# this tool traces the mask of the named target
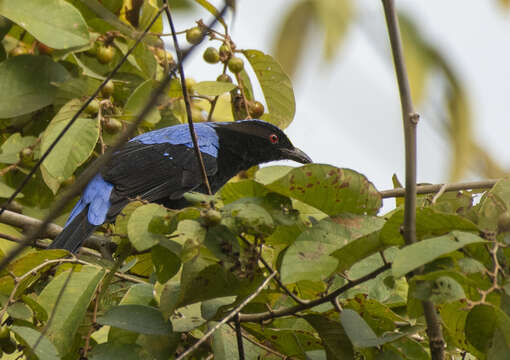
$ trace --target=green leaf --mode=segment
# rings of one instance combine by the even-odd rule
[[[35,143],[36,138],[32,136],[21,136],[20,133],[15,133],[10,136],[4,141],[0,148],[1,151],[0,156],[0,163],[8,164],[12,164],[17,163],[20,159],[19,153],[23,149]]]
[[[350,309],[344,309],[340,315],[340,320],[343,327],[347,335],[354,346],[359,347],[371,347],[381,345],[382,343],[381,341],[375,333],[361,316],[357,312]]]
[[[7,309],[7,313],[13,318],[17,319],[30,320],[32,316],[32,312],[30,308],[25,304],[21,302],[16,302],[8,307]]]
[[[60,182],[72,176],[75,170],[89,158],[93,151],[99,137],[99,125],[97,119],[84,118],[80,117],[73,124],[53,149],[43,163],[44,168],[54,177]],[[67,126],[73,116],[81,106],[81,102],[77,98],[64,105],[52,120],[42,135],[41,144],[41,152],[45,152],[59,135],[65,126]]]
[[[288,174],[294,168],[290,166],[278,165],[270,166],[260,168],[255,174],[255,180],[261,184],[266,185],[276,181],[276,180],[281,178]]]
[[[166,212],[165,208],[157,204],[147,204],[136,208],[129,218],[127,229],[130,241],[138,251],[144,251],[159,243],[160,239],[164,239],[164,235],[160,234],[156,234],[149,231],[149,226],[153,217],[158,216],[165,216]]]
[[[430,208],[416,208],[416,235],[418,240],[428,237],[443,235],[448,233],[453,230],[472,231],[478,231],[478,227],[473,223],[464,217],[454,214],[443,213]],[[404,240],[401,231],[404,219],[404,210],[402,209],[395,212],[386,223],[381,231],[381,241],[386,245],[404,245]]]
[[[173,250],[166,247],[157,245],[159,246],[154,246],[151,250],[151,255],[155,270],[156,275],[158,282],[163,283],[167,282],[171,278],[176,275],[180,268],[181,262],[179,257]]]
[[[394,277],[398,278],[444,255],[457,250],[467,245],[486,241],[480,237],[469,233],[458,231],[453,231],[446,235],[428,239],[415,243],[398,250],[393,261],[392,272]]]
[[[62,65],[54,62],[47,56],[22,55],[10,58],[0,64],[0,92],[2,95],[0,99],[0,118],[9,118],[29,113],[51,104],[54,100],[57,90],[53,83],[66,80],[68,73]]]
[[[279,64],[272,57],[257,50],[244,50],[243,53],[252,66],[264,94],[269,114],[263,116],[262,119],[272,123],[283,129],[285,129],[293,120],[295,113],[295,102],[294,93],[290,79],[284,72]]]
[[[478,215],[478,223],[481,230],[488,232],[494,232],[498,230],[498,223],[499,217],[510,209],[510,178],[504,178],[497,182],[492,189],[485,194],[481,200]]]
[[[39,296],[39,302],[49,315],[53,313],[53,319],[48,328],[46,334],[58,350],[61,356],[66,355],[72,348],[75,334],[83,320],[87,309],[97,287],[104,275],[104,270],[91,266],[83,266],[79,272],[75,270],[70,276],[68,271],[62,273],[55,277],[43,290]],[[66,285],[65,289],[62,293],[57,307],[55,307],[58,298],[64,285]]]
[[[323,220],[316,225],[300,234],[295,241],[284,253],[280,268],[281,276],[281,281],[285,284],[292,283],[303,280],[307,280],[314,281],[323,280],[330,276],[335,270],[339,264],[338,260],[330,256],[333,251],[341,247],[349,241],[349,234],[343,227],[329,220]]]
[[[152,94],[154,81],[149,79],[145,81],[136,88],[128,99],[124,107],[124,113],[123,115],[127,117],[129,121],[139,114],[148,101]],[[149,113],[145,118],[144,122],[151,125],[155,125],[161,120],[161,116],[157,108],[155,106]]]
[[[119,305],[111,308],[102,316],[97,319],[97,322],[102,325],[107,325],[139,333],[153,335],[164,335],[172,332],[172,326],[170,322],[165,321],[161,313],[158,309],[152,307],[141,305]]]
[[[414,297],[421,300],[428,300],[433,302],[436,304],[441,304],[455,301],[466,298],[466,296],[462,286],[455,280],[451,277],[447,276],[440,276],[433,280],[417,282],[413,292]]]
[[[348,269],[360,260],[369,256],[378,251],[382,251],[385,247],[381,242],[379,234],[381,229],[385,222],[382,218],[371,216],[345,214],[331,219],[336,223],[344,226],[346,230],[350,232],[349,242],[337,250],[330,254],[330,256],[337,258],[338,262],[337,272],[342,272]]]
[[[268,192],[266,188],[261,184],[250,179],[233,182],[229,182],[220,189],[219,193],[221,198],[225,204],[228,204],[242,198],[249,197],[260,197],[264,196]]]
[[[33,352],[39,360],[56,360],[61,359],[57,350],[53,344],[49,341],[47,337],[43,335],[39,332],[31,328],[14,325],[10,330],[15,333]],[[38,345],[35,347],[36,343]]]
[[[467,315],[465,326],[465,332],[467,341],[482,353],[486,353],[493,344],[495,336],[503,337],[504,343],[506,343],[506,354],[510,349],[510,318],[500,309],[488,304],[480,304],[472,308]]]
[[[198,94],[206,96],[218,96],[228,92],[236,88],[236,85],[232,83],[215,81],[203,81],[193,85],[193,88]]]
[[[84,20],[79,11],[67,2],[60,0],[25,0],[21,1],[13,0],[2,0],[0,3],[0,14],[10,19],[25,29],[38,40],[50,47],[57,49],[63,49],[81,46],[88,44],[89,40],[89,35],[87,25]]]
[[[173,328],[175,332],[187,332],[192,330],[200,326],[206,322],[206,320],[202,318],[201,311],[201,303],[197,303],[189,305],[176,309],[170,318]]]
[[[304,315],[303,317],[316,329],[323,342],[326,351],[328,355],[328,359],[335,360],[350,359],[354,359],[354,354],[353,345],[350,340],[341,324],[339,322],[331,320],[324,316],[316,315]]]
[[[153,293],[154,287],[150,284],[136,284],[131,286],[120,302],[119,305],[150,305],[150,303],[154,301],[154,297]],[[112,342],[129,344],[136,342],[139,335],[138,333],[130,331],[115,327],[110,327],[108,334],[108,341]]]
[[[234,232],[239,232],[243,231],[255,235],[270,235],[274,230],[275,224],[270,214],[261,206],[251,202],[247,202],[241,199],[227,205],[221,209],[222,215],[221,225],[224,225]]]
[[[313,3],[315,7],[318,19],[324,28],[325,35],[324,44],[324,52],[326,60],[332,60],[342,40],[345,36],[351,22],[354,18],[354,8],[352,0],[315,0]]]
[[[376,214],[382,204],[381,197],[379,193],[372,184],[361,174],[349,169],[340,169],[330,165],[316,164],[309,164],[292,170],[283,177],[265,186],[271,190],[301,201],[331,215],[347,212],[355,214],[363,214],[372,215]]]
[[[314,12],[313,1],[299,1],[294,3],[292,9],[288,10],[286,14],[280,31],[275,42],[275,56],[278,61],[286,72],[292,76],[294,75],[298,64],[302,57],[304,46],[307,42],[302,40],[307,37],[313,23],[313,17],[309,15]]]
[[[108,343],[97,344],[97,345],[93,347],[90,353],[90,360],[140,360],[140,356],[141,346],[134,344]]]
[[[223,325],[212,335],[212,351],[214,355],[214,359],[221,360],[237,359],[239,356],[237,345],[237,339],[235,331],[227,325]],[[246,359],[261,359],[263,354],[267,352],[244,338],[242,338],[244,353]],[[217,324],[211,323],[210,326],[211,327]]]

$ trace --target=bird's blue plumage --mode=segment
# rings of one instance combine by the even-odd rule
[[[189,130],[188,124],[180,124],[173,126],[156,130],[142,134],[130,140],[131,141],[137,141],[146,144],[154,144],[169,143],[175,145],[184,145],[193,149],[193,145]],[[195,123],[194,127],[198,140],[199,147],[202,153],[205,153],[217,158],[219,145],[218,135],[214,129],[215,125],[214,123]]]
[[[104,180],[100,174],[97,174],[87,186],[81,198],[73,209],[65,226],[72,222],[73,219],[84,210],[87,205],[89,206],[87,217],[88,221],[93,225],[100,225],[104,223],[110,206],[110,196],[113,188],[112,184]]]

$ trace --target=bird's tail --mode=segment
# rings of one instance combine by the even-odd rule
[[[90,223],[87,218],[88,210],[89,206],[86,206],[79,214],[74,217],[70,223],[66,224],[63,230],[55,239],[48,248],[59,249],[65,249],[71,252],[76,252],[87,238],[93,233],[97,226]]]

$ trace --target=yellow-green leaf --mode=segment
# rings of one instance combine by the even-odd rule
[[[256,75],[264,95],[268,108],[269,114],[265,114],[262,119],[272,123],[283,129],[287,127],[293,120],[295,113],[295,100],[294,93],[290,79],[276,60],[269,55],[257,50],[244,50],[243,53],[250,63]]]

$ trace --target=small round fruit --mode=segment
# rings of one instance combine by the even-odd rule
[[[252,101],[248,103],[248,106],[251,117],[255,118],[259,118],[263,115],[265,110],[264,106],[261,102],[257,101]]]
[[[220,211],[213,209],[208,209],[204,211],[201,214],[207,226],[212,226],[220,224],[221,220],[222,220],[222,216]]]
[[[10,338],[6,338],[4,339],[0,339],[0,347],[2,351],[8,354],[11,354],[15,352],[17,348],[15,343]]]
[[[109,80],[104,86],[101,90],[101,93],[103,97],[107,98],[111,96],[114,92],[114,84],[112,80]]]
[[[23,164],[29,164],[33,159],[33,151],[31,148],[27,147],[25,148],[23,148],[20,152],[20,158]]]
[[[244,69],[244,63],[242,59],[234,56],[230,58],[227,65],[229,70],[234,73],[236,74],[240,72]]]
[[[224,43],[220,46],[219,50],[220,58],[223,60],[221,61],[225,61],[229,58],[230,58],[232,52],[230,47],[228,44]]]
[[[185,81],[186,87],[190,93],[191,92],[193,91],[195,84],[196,86],[196,81],[192,78],[186,78]]]
[[[164,62],[166,58],[167,63],[171,64],[175,61],[174,60],[172,53],[168,52],[161,48],[157,48],[156,51],[156,56],[160,62]]]
[[[37,49],[38,47],[39,54],[50,55],[53,53],[54,49],[40,42],[37,43]]]
[[[202,39],[202,32],[197,26],[186,31],[186,39],[189,43],[194,44],[198,44]]]
[[[106,64],[112,61],[115,55],[116,51],[114,47],[110,46],[101,46],[97,49],[97,53],[96,56],[99,62],[103,64]]]
[[[87,106],[85,109],[85,112],[92,115],[97,114],[99,111],[100,103],[98,99],[94,98]]]
[[[9,327],[6,325],[4,325],[0,327],[0,338],[5,339],[3,338],[8,338],[10,334]]]
[[[231,77],[229,75],[225,74],[222,74],[218,76],[216,80],[219,82],[226,82],[231,83],[233,82]]]
[[[204,51],[203,56],[204,60],[209,63],[211,64],[215,64],[219,62],[220,58],[220,56],[218,50],[213,47],[209,47]]]
[[[27,54],[29,53],[28,49],[24,46],[18,46],[14,48],[9,53],[11,57],[13,57]]]
[[[112,134],[113,134],[117,133],[121,131],[123,127],[121,122],[118,120],[114,118],[108,118],[104,123],[104,127],[106,131]]]

